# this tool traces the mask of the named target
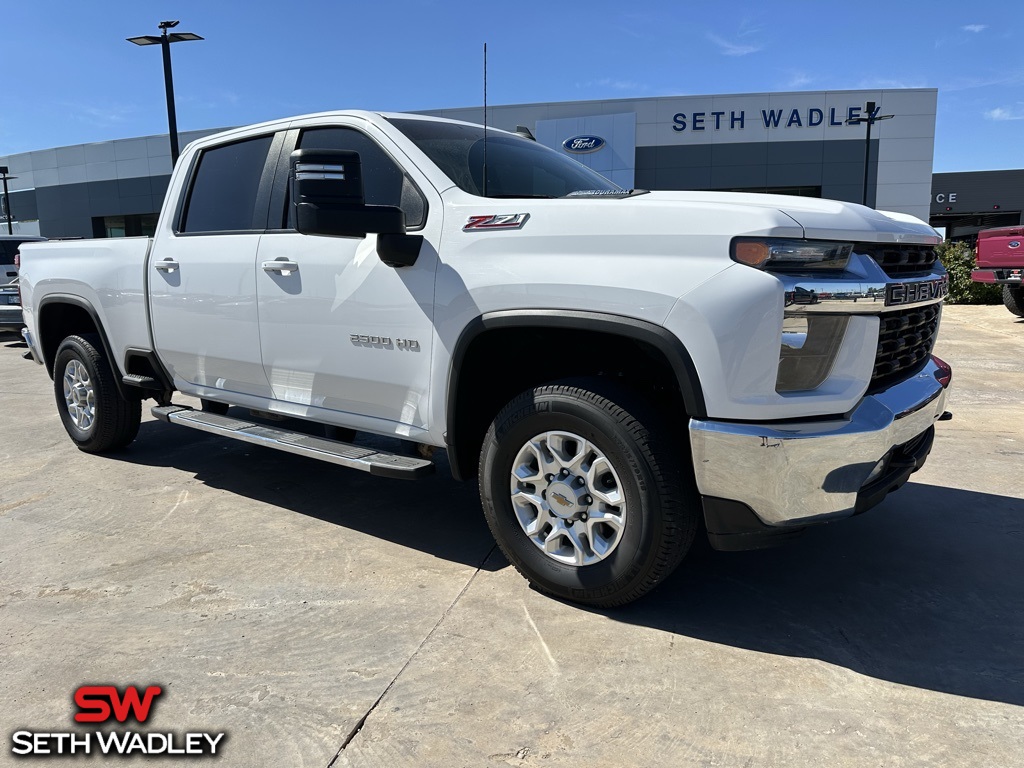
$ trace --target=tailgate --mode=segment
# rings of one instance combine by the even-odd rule
[[[1017,226],[980,231],[978,237],[977,268],[1024,267],[1024,227]]]

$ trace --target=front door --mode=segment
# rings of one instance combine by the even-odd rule
[[[259,244],[256,278],[263,363],[274,398],[288,404],[283,410],[330,422],[332,412],[342,412],[384,420],[375,426],[381,431],[404,434],[427,425],[428,391],[433,329],[433,295],[441,221],[440,199],[428,200],[421,188],[431,195],[437,194],[424,183],[418,187],[402,168],[399,151],[382,135],[373,137],[351,126],[309,127],[298,132],[297,148],[354,150],[360,154],[366,204],[401,206],[406,214],[407,229],[424,235],[424,243],[415,265],[396,269],[383,264],[376,253],[376,234],[355,238],[302,235],[289,228],[265,233]]]

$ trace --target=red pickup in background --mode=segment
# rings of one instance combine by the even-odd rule
[[[1024,233],[1024,225],[983,230],[978,233],[976,268],[972,273],[972,280],[981,283],[994,283],[1003,285],[1003,301],[1008,310],[1019,317],[1024,317]]]

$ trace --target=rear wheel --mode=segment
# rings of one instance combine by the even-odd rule
[[[1024,317],[1024,286],[1017,286],[1003,285],[1003,300],[1004,304],[1009,311],[1019,317]]]
[[[520,394],[496,417],[485,439],[480,463],[480,487],[485,516],[500,547],[512,564],[537,588],[555,596],[587,604],[606,607],[624,604],[641,597],[668,576],[682,560],[693,541],[699,520],[699,506],[693,482],[682,471],[684,459],[660,429],[657,416],[632,392],[608,389],[600,380],[542,386]]]
[[[125,446],[132,442],[138,433],[141,417],[141,402],[139,398],[125,399],[118,391],[111,366],[102,352],[98,336],[91,334],[67,337],[58,348],[54,364],[54,391],[59,413],[67,433],[80,449],[87,452],[101,452]]]

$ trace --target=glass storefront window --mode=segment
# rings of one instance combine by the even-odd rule
[[[120,237],[154,236],[159,213],[151,213],[149,214],[136,214],[93,217],[93,236],[97,238]]]

